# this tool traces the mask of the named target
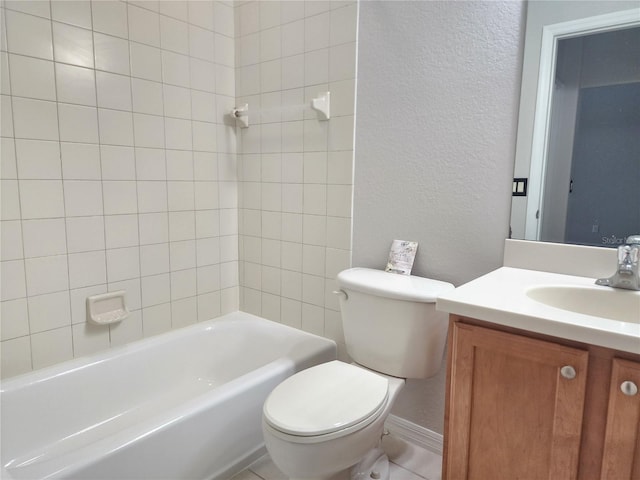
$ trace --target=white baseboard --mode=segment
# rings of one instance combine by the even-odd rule
[[[388,431],[396,436],[427,450],[442,456],[443,450],[443,436],[436,432],[394,415],[389,415],[386,421],[385,425]]]

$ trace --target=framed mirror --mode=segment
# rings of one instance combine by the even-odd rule
[[[515,168],[511,223],[511,238],[616,247],[629,235],[640,232],[640,8],[633,2],[536,2],[529,2]]]

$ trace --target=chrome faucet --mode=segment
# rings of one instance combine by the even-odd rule
[[[618,253],[617,270],[611,277],[598,279],[595,283],[598,285],[634,290],[640,290],[640,235],[632,235],[627,238],[625,244],[618,247]]]

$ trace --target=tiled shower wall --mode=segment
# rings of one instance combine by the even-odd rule
[[[249,128],[238,130],[238,157],[240,185],[240,201],[239,208],[241,306],[243,310],[336,340],[344,359],[344,343],[338,303],[333,292],[336,273],[350,265],[351,241],[352,187],[357,10],[357,2],[319,1],[252,1],[236,5],[236,80],[237,104],[249,104]],[[324,91],[331,91],[331,120],[322,122],[308,105],[314,96]]]
[[[234,37],[234,8],[230,2],[194,1],[190,2],[154,1],[83,1],[2,1],[1,88],[2,97],[1,150],[2,204],[1,221],[2,376],[9,376],[213,317],[239,308],[236,151],[235,127],[223,117],[235,104]],[[132,317],[112,327],[86,325],[85,296],[120,289],[125,289]]]

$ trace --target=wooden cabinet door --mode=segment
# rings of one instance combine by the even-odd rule
[[[640,391],[635,393],[632,385],[628,383],[624,385],[625,389],[621,388],[624,382],[631,382],[640,389],[640,363],[619,359],[613,359],[610,390],[601,477],[602,480],[640,480]]]
[[[486,480],[490,479],[529,480],[574,480],[577,473],[588,359],[588,352],[548,342],[455,322],[450,341],[443,475],[444,480]],[[575,378],[565,378],[561,372],[564,366],[570,366],[575,372]],[[564,374],[570,376],[570,369],[565,369]]]

